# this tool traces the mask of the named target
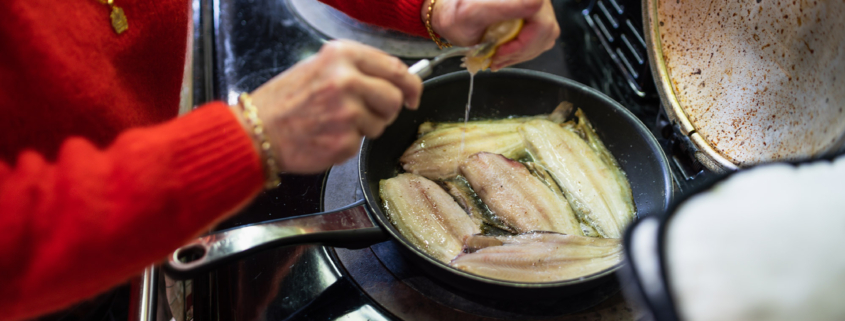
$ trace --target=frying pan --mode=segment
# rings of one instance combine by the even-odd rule
[[[543,283],[522,283],[490,279],[456,269],[436,260],[413,246],[390,222],[382,208],[378,192],[378,182],[399,174],[398,158],[416,138],[418,125],[426,121],[463,121],[470,78],[467,72],[455,72],[426,81],[420,108],[416,111],[404,110],[378,139],[364,139],[359,160],[359,179],[365,199],[339,210],[243,226],[201,237],[174,252],[165,264],[165,271],[176,277],[189,277],[265,248],[306,243],[317,243],[330,246],[358,248],[389,239],[398,244],[404,256],[434,278],[449,286],[468,293],[489,297],[529,299],[554,295],[559,297],[585,291],[606,281],[622,263],[604,271],[573,280]],[[667,208],[672,197],[672,183],[667,161],[658,144],[647,128],[629,111],[603,94],[576,82],[546,73],[524,70],[507,69],[494,73],[481,73],[476,75],[471,118],[486,119],[549,113],[562,101],[568,101],[584,111],[591,120],[597,132],[626,173],[630,182],[639,218],[662,212]]]

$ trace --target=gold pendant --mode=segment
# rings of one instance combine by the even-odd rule
[[[124,32],[128,29],[128,22],[124,13],[123,9],[117,6],[112,6],[112,11],[110,15],[111,21],[112,26],[114,30],[118,35]]]

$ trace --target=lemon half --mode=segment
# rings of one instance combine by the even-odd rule
[[[474,74],[481,70],[489,68],[492,62],[492,58],[499,46],[515,38],[519,33],[524,23],[523,19],[513,19],[494,24],[487,28],[481,39],[481,43],[494,42],[494,47],[482,56],[467,56],[465,62],[468,71],[472,74]]]

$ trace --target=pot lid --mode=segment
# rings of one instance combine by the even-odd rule
[[[711,150],[713,158],[725,168],[782,160],[812,157],[837,150],[842,146],[845,129],[845,86],[842,86],[845,66],[845,2],[833,1],[706,1],[650,0],[646,9],[648,20],[646,33],[650,35],[650,56],[663,103],[685,133],[699,141],[703,150]]]

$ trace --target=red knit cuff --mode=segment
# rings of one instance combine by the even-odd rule
[[[212,102],[180,118],[178,133],[174,133],[181,141],[176,153],[176,163],[185,185],[183,192],[194,201],[192,213],[217,213],[234,210],[249,200],[263,185],[264,177],[260,157],[251,138],[226,104],[222,102]]]
[[[319,0],[329,5],[360,21],[390,29],[397,30],[406,33],[427,38],[429,37],[423,21],[421,19],[421,10],[423,5],[427,0]]]

